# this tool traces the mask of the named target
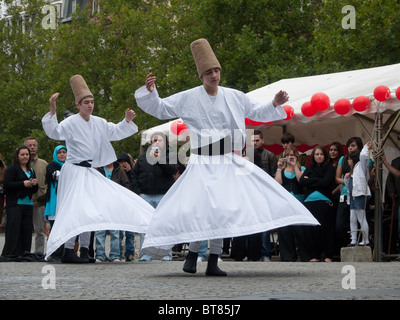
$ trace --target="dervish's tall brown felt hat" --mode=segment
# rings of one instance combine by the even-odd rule
[[[190,44],[193,57],[195,61],[199,77],[201,77],[204,73],[206,71],[213,68],[217,68],[221,69],[220,63],[216,57],[215,54],[207,40],[203,38],[196,40]]]
[[[75,98],[75,103],[79,103],[82,99],[88,96],[92,96],[93,98],[93,95],[89,89],[85,81],[81,75],[74,75],[70,80],[71,87]]]

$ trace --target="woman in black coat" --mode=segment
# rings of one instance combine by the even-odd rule
[[[33,209],[32,194],[38,191],[38,185],[34,170],[30,167],[31,157],[29,149],[25,146],[20,146],[15,150],[11,166],[7,168],[4,179],[4,186],[6,198],[6,217],[5,242],[2,255],[9,257],[17,257],[26,252],[30,252],[32,239],[32,221]]]
[[[310,159],[310,166],[304,172],[299,182],[301,186],[306,187],[304,204],[309,211],[313,214],[320,224],[320,226],[316,226],[310,227],[306,226],[300,227],[298,241],[298,245],[302,261],[320,261],[323,254],[325,262],[331,262],[333,257],[334,234],[335,222],[335,213],[332,200],[332,192],[334,187],[336,170],[329,161],[328,154],[324,147],[320,146],[316,146],[313,150]]]

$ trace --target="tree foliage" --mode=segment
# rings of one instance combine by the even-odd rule
[[[136,122],[140,131],[162,123],[137,108],[133,92],[144,84],[145,76],[150,71],[157,76],[157,87],[162,97],[201,84],[191,54],[189,44],[195,39],[203,37],[209,40],[222,66],[222,84],[246,92],[281,79],[376,66],[398,62],[400,36],[399,1],[393,0],[384,1],[264,0],[204,0],[200,1],[178,0],[140,0],[136,1],[114,0],[102,0],[100,12],[92,15],[91,8],[76,11],[70,24],[58,24],[57,29],[43,29],[42,22],[46,17],[41,10],[46,0],[21,1],[25,12],[24,31],[20,24],[22,7],[18,6],[10,7],[11,25],[0,19],[0,92],[0,151],[9,163],[14,149],[29,136],[38,137],[40,156],[50,161],[53,149],[59,142],[48,139],[42,130],[41,118],[49,109],[48,100],[52,93],[59,92],[57,115],[60,122],[65,111],[77,112],[69,82],[71,75],[82,74],[95,97],[95,114],[113,122],[122,121],[126,107],[133,108],[137,114]],[[140,133],[113,144],[117,154],[125,150],[136,157],[139,153]],[[342,24],[344,5],[353,5],[356,11],[356,29],[344,29]]]

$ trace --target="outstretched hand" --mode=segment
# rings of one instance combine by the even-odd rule
[[[132,110],[128,108],[127,108],[125,116],[125,118],[128,123],[132,121],[136,116],[136,113]]]
[[[153,92],[153,91],[155,87],[155,85],[156,77],[152,75],[151,71],[146,77],[146,81],[145,83],[146,87],[149,92]]]
[[[289,97],[286,91],[280,90],[275,96],[273,103],[274,107],[277,107],[278,105],[282,105],[288,101],[289,99]]]
[[[54,93],[49,100],[50,104],[50,112],[52,116],[56,113],[56,100],[60,94],[58,93]]]

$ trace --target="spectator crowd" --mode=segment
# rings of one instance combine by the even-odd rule
[[[243,156],[265,171],[307,208],[319,222],[320,226],[302,226],[292,225],[260,233],[226,239],[219,257],[239,261],[270,261],[273,255],[277,255],[280,261],[329,262],[337,260],[342,247],[373,244],[373,239],[370,225],[372,216],[370,209],[373,205],[374,165],[369,155],[371,143],[363,144],[360,137],[350,137],[344,145],[336,140],[327,146],[316,145],[309,155],[302,153],[294,146],[295,138],[288,132],[281,137],[283,152],[277,155],[266,149],[261,130],[254,130],[250,145],[243,150]],[[1,231],[5,233],[5,243],[1,256],[13,259],[27,253],[44,254],[46,250],[46,240],[56,219],[57,191],[58,179],[68,153],[67,147],[59,145],[55,148],[50,164],[38,157],[38,141],[33,137],[28,137],[23,144],[15,149],[11,164],[6,165],[0,154],[0,195]],[[155,208],[185,169],[185,163],[176,163],[177,155],[170,152],[168,138],[164,133],[156,133],[151,138],[147,151],[134,160],[130,154],[121,152],[116,162],[97,169],[104,177],[117,183],[137,194]],[[151,261],[152,257],[135,248],[135,235],[143,243],[144,235],[122,230],[103,230],[91,232],[88,238],[76,237],[75,255],[81,242],[88,243],[88,252],[81,252],[81,256],[93,257],[95,262]],[[383,163],[389,170],[386,189],[388,203],[393,206],[396,214],[395,220],[399,221],[399,204],[397,200],[400,190],[400,158],[395,159],[390,165],[382,154]],[[208,242],[204,241],[200,246],[198,262],[207,259]],[[171,261],[174,253],[180,253],[184,244],[176,244],[172,251],[160,260]],[[61,260],[65,249],[63,245],[50,256],[53,261]],[[109,253],[105,251],[107,235],[110,239]],[[400,222],[395,237],[396,241],[400,232]]]

